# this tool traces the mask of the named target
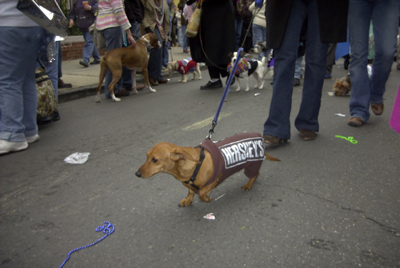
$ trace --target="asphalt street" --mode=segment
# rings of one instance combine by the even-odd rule
[[[291,140],[280,147],[267,146],[269,155],[279,158],[281,162],[264,161],[258,178],[251,191],[243,192],[240,187],[248,181],[243,172],[236,173],[211,192],[212,202],[204,203],[196,195],[190,207],[182,208],[177,205],[187,194],[187,189],[170,175],[161,173],[149,179],[136,178],[135,173],[146,159],[146,152],[157,143],[165,141],[182,146],[196,146],[206,138],[224,89],[203,91],[199,90],[209,77],[207,71],[203,70],[201,80],[178,83],[179,76],[174,75],[169,83],[155,87],[157,94],[144,89],[134,96],[124,97],[116,104],[102,95],[102,103],[96,103],[93,95],[62,103],[59,107],[61,120],[40,128],[40,141],[30,145],[27,150],[0,156],[1,223],[0,228],[0,266],[5,268],[18,267],[59,267],[71,251],[95,242],[106,235],[95,230],[106,221],[115,226],[115,231],[97,244],[72,253],[64,267],[337,267],[400,267],[400,135],[391,129],[388,123],[399,83],[400,73],[393,65],[385,96],[385,110],[382,116],[371,115],[370,123],[358,128],[348,126],[350,96],[340,97],[329,96],[335,79],[325,80],[319,119],[320,131],[316,140],[306,142],[301,140],[293,124],[301,101],[302,87],[295,87],[293,91]],[[237,92],[232,88],[227,97],[212,139],[216,141],[240,132],[261,132],[269,111],[272,88],[269,76],[264,88]],[[82,164],[69,164],[63,160],[75,152],[89,152],[88,160]],[[346,74],[340,61],[334,66],[333,77],[338,78]],[[358,143],[335,137],[337,135],[353,138]],[[214,221],[203,217],[210,213],[214,213]],[[255,80],[250,77],[250,86],[255,86]]]

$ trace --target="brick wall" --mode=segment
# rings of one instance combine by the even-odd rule
[[[61,42],[62,50],[62,58],[63,60],[67,60],[82,59],[83,55],[83,47],[85,43],[84,40],[83,36],[70,36]],[[105,53],[107,49],[104,49],[99,51],[99,53],[102,57]]]

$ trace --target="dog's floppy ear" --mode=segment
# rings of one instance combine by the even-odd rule
[[[176,148],[178,149],[175,149],[171,152],[170,157],[172,161],[187,160],[189,160],[195,162],[199,164],[200,162],[192,157],[192,156],[180,148]]]

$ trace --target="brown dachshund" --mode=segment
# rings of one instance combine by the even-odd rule
[[[112,80],[108,87],[113,101],[120,101],[120,99],[115,97],[114,90],[115,86],[122,76],[122,65],[132,71],[132,86],[133,94],[137,94],[136,85],[136,70],[140,68],[142,72],[145,82],[145,86],[152,92],[156,92],[156,90],[152,88],[149,83],[148,72],[148,61],[147,48],[154,48],[159,49],[161,45],[155,33],[148,33],[139,39],[136,43],[136,47],[130,46],[121,48],[117,48],[109,51],[102,57],[100,64],[101,68],[99,78],[99,83],[97,87],[97,93],[95,98],[96,102],[100,102],[100,90],[104,79],[109,69],[112,74]]]
[[[207,202],[212,201],[208,194],[228,177],[242,169],[249,180],[242,188],[244,190],[251,190],[253,184],[259,175],[259,170],[264,158],[271,161],[280,161],[279,159],[269,156],[265,151],[263,139],[259,133],[243,133],[224,139],[216,144],[207,138],[199,147],[180,147],[171,143],[163,142],[157,144],[147,152],[147,160],[139,169],[136,173],[137,177],[148,178],[160,172],[171,174],[186,187],[189,189],[188,196],[178,204],[183,207],[188,206],[192,203],[194,195],[197,193],[202,201]]]

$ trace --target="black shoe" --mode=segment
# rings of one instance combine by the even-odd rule
[[[293,85],[294,86],[300,86],[300,79],[296,78],[294,78]]]
[[[223,86],[221,80],[217,80],[219,81],[213,82],[209,81],[205,86],[201,86],[200,89],[203,90],[211,89],[222,88]]]
[[[85,67],[89,67],[89,63],[83,60],[78,62],[80,63],[79,64]]]
[[[233,86],[235,82],[235,76],[234,76],[230,85],[231,86]],[[228,81],[229,77],[228,75],[226,82],[227,85],[228,83]]]
[[[46,117],[38,118],[37,121],[38,126],[40,126],[45,125],[54,121],[56,121],[60,120],[60,116],[58,110],[56,111],[50,115]]]
[[[90,64],[92,65],[97,64],[101,63],[100,62],[100,60],[98,60],[94,59]]]

